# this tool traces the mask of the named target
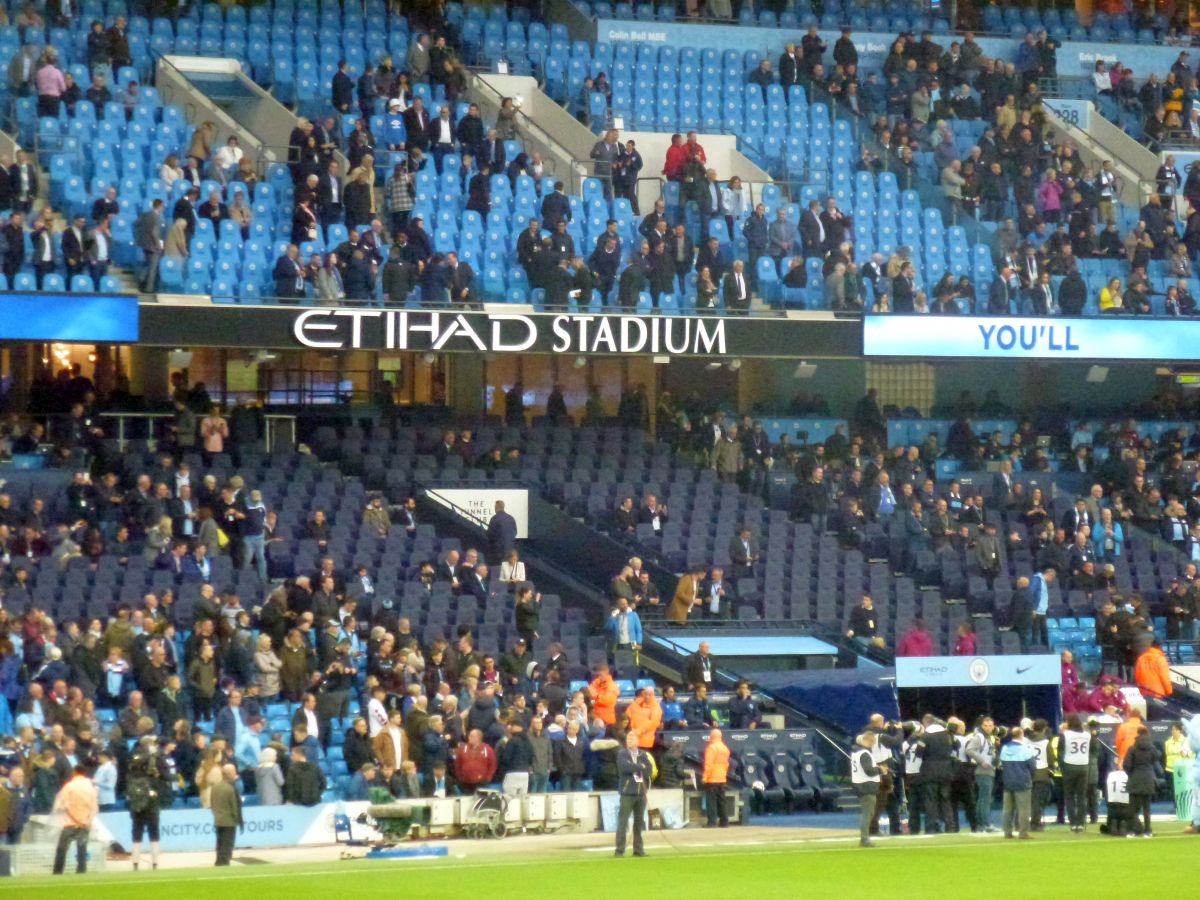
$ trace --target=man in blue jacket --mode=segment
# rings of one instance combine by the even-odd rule
[[[1000,772],[1004,790],[1002,818],[1005,838],[1013,838],[1014,824],[1021,840],[1031,840],[1029,832],[1031,805],[1032,782],[1036,764],[1036,755],[1032,747],[1026,742],[1021,728],[1014,728],[1010,733],[1010,738],[1000,751]]]
[[[605,632],[609,642],[611,652],[615,654],[617,650],[635,651],[641,648],[643,637],[643,630],[638,613],[630,607],[628,598],[622,596],[617,598],[616,605],[605,625]]]

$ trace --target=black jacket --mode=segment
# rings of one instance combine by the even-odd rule
[[[942,781],[949,782],[953,776],[954,742],[949,732],[940,726],[930,726],[939,730],[927,731],[920,740],[919,744],[922,761],[921,774],[926,781]]]
[[[631,751],[624,747],[619,747],[616,752],[616,759],[618,779],[618,791],[623,796],[637,796],[649,788],[652,772],[652,767],[648,754],[639,749]]]
[[[1123,764],[1123,769],[1129,775],[1127,790],[1130,795],[1155,795],[1157,788],[1157,754],[1150,736],[1147,734],[1138,736],[1134,744],[1126,754]]]
[[[587,741],[581,734],[573,745],[565,738],[554,742],[552,750],[554,768],[562,775],[582,776],[586,773],[585,756]]]
[[[284,797],[286,803],[304,806],[314,806],[319,803],[326,784],[324,776],[319,767],[311,761],[301,762],[293,762],[289,765],[284,787]]]

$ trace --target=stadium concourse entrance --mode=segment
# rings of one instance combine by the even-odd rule
[[[1058,656],[1053,654],[959,657],[901,657],[896,659],[896,692],[901,716],[917,720],[926,713],[932,713],[943,719],[952,715],[969,724],[979,715],[990,715],[996,722],[1010,725],[1025,717],[1042,718],[1056,725],[1061,717],[1061,668]]]

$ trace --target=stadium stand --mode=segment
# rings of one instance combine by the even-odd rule
[[[28,812],[47,814],[71,764],[101,750],[126,773],[147,734],[176,742],[170,802],[206,806],[221,762],[236,763],[249,801],[301,803],[427,795],[448,765],[463,792],[528,772],[536,789],[615,788],[615,742],[645,707],[661,707],[663,729],[649,729],[679,786],[705,765],[700,724],[729,724],[744,742],[731,759],[730,785],[759,809],[838,809],[843,797],[811,732],[776,751],[764,736],[756,699],[705,696],[684,678],[659,704],[660,679],[610,668],[615,643],[600,617],[666,631],[695,617],[683,584],[699,572],[728,593],[706,626],[817,624],[880,658],[1054,652],[1103,698],[1067,684],[1066,711],[1108,712],[1104,680],[1131,682],[1172,711],[1149,671],[1152,642],[1174,663],[1195,663],[1200,594],[1200,495],[1194,481],[1200,429],[1186,418],[1109,420],[1065,414],[1039,428],[1000,409],[936,418],[887,415],[869,394],[850,418],[733,415],[660,397],[653,436],[645,398],[626,392],[616,421],[554,422],[447,418],[429,426],[313,420],[298,445],[265,449],[262,418],[251,404],[226,419],[203,390],[179,384],[167,430],[120,441],[97,422],[94,385],[68,369],[39,412],[4,422],[0,446],[0,766],[30,769]],[[385,2],[204,4],[172,17],[139,16],[147,4],[89,0],[65,20],[46,20],[33,4],[0,5],[0,55],[11,63],[0,106],[23,154],[4,164],[3,290],[125,294],[135,271],[149,293],[207,296],[219,304],[475,309],[485,302],[579,313],[746,314],[739,264],[763,307],[844,313],[978,315],[1195,315],[1196,210],[1181,232],[1176,194],[1200,197],[1171,175],[1138,209],[1120,199],[1106,172],[1048,126],[1036,90],[1055,48],[1044,32],[1081,33],[1075,13],[986,6],[978,26],[1024,39],[1013,61],[958,63],[949,19],[912,4],[790,2],[716,18],[775,28],[899,32],[894,52],[878,71],[861,72],[811,43],[775,69],[761,51],[569,39],[565,24],[538,22],[521,4],[456,4],[403,14]],[[430,484],[526,486],[680,585],[658,597],[631,571],[554,594],[451,524],[426,522],[414,499]],[[536,81],[597,136],[593,157],[625,173],[635,164],[613,127],[677,134],[676,156],[637,164],[662,174],[660,208],[639,210],[636,174],[580,178],[577,195],[544,170],[507,111],[484,124],[468,90],[468,70],[500,68]],[[297,116],[286,161],[251,160],[153,87],[156,60],[171,54],[233,59]],[[726,135],[774,180],[747,187],[708,168],[699,135]],[[1166,37],[1173,23],[1099,14],[1086,37],[1144,44]],[[647,22],[694,18],[689,5],[578,3],[589,15]],[[302,752],[273,798],[253,777],[300,745]],[[588,748],[581,761],[548,748],[577,733]],[[123,810],[132,798],[113,793],[103,805]],[[1150,91],[1139,109],[1173,98]]]

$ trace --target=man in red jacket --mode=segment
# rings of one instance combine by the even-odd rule
[[[489,784],[493,781],[497,768],[497,759],[493,748],[483,741],[482,731],[474,728],[468,735],[466,744],[460,745],[455,754],[455,776],[458,783],[466,790],[472,790]]]

